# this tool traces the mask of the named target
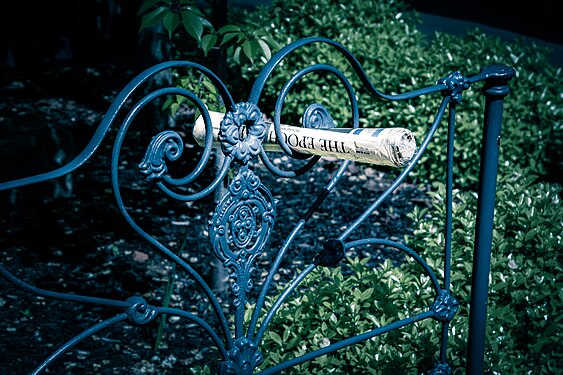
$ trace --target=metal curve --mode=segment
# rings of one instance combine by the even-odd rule
[[[102,305],[102,306],[111,307],[126,308],[131,305],[126,301],[114,300],[96,297],[91,297],[65,293],[51,291],[36,287],[18,278],[1,265],[0,266],[0,276],[4,277],[5,279],[21,289],[27,292],[43,297],[65,301],[86,303]]]
[[[63,345],[53,353],[34,370],[31,374],[36,375],[43,373],[50,364],[51,364],[63,354],[72,348],[84,339],[89,337],[95,333],[100,331],[108,327],[128,319],[127,313],[120,313],[110,318],[98,323],[77,335]]]
[[[191,313],[181,309],[165,307],[158,307],[157,310],[159,314],[173,315],[181,317],[189,320],[198,325],[206,331],[209,335],[221,353],[222,357],[226,359],[228,355],[225,346],[217,334],[209,324],[202,319]]]
[[[163,95],[179,95],[185,97],[193,102],[203,116],[206,130],[205,145],[202,155],[198,163],[192,172],[182,178],[173,178],[167,175],[160,177],[167,183],[177,186],[188,184],[197,178],[201,174],[208,162],[213,148],[212,124],[210,119],[209,112],[202,101],[193,93],[185,89],[172,87],[157,90],[145,96],[131,109],[118,132],[118,137],[123,138],[129,127],[141,110],[151,101]],[[120,146],[116,155],[119,159],[121,148]],[[115,144],[114,150],[117,148]],[[121,139],[120,144],[121,147]]]
[[[268,326],[275,314],[279,309],[283,303],[291,293],[305,278],[309,274],[317,267],[314,263],[305,268],[302,272],[293,279],[283,292],[277,299],[266,316],[263,320],[254,340],[257,345],[259,344]],[[255,311],[258,311],[257,306]]]
[[[213,72],[201,65],[188,61],[170,61],[158,64],[147,69],[136,76],[117,96],[112,103],[90,141],[80,153],[75,158],[65,165],[52,171],[11,181],[0,183],[0,191],[11,189],[42,182],[63,176],[72,172],[83,165],[96,151],[101,144],[114,120],[127,101],[140,85],[147,81],[150,77],[162,71],[173,68],[193,68],[200,71],[209,78],[218,90],[222,98],[228,109],[235,105],[231,95],[225,85]]]
[[[261,291],[257,300],[255,309],[252,315],[248,330],[248,336],[251,340],[255,332],[257,323],[261,309],[264,304],[268,290],[274,278],[275,274],[278,270],[285,255],[293,242],[304,227],[307,221],[311,218],[313,214],[330,194],[343,175],[350,162],[345,160],[311,206],[294,227],[279,250],[267,276],[262,286]]]
[[[267,157],[266,151],[262,148],[260,152],[260,158],[263,163],[268,170],[273,174],[279,177],[292,178],[300,176],[307,172],[320,160],[321,156],[314,156],[305,163],[294,170],[285,171],[278,168],[270,161],[268,155]]]
[[[176,200],[183,202],[189,202],[197,200],[202,198],[208,195],[214,191],[223,180],[227,174],[232,163],[233,157],[229,155],[225,159],[220,170],[217,173],[214,180],[208,186],[197,193],[192,194],[188,195],[181,194],[174,192],[167,187],[161,182],[158,182],[157,185],[161,191],[165,192],[168,196]]]
[[[131,228],[156,249],[180,266],[201,286],[209,299],[218,318],[222,323],[222,328],[229,347],[233,344],[226,318],[217,298],[198,272],[197,272],[183,260],[146,232],[137,224],[129,214],[123,202],[119,186],[119,170],[118,166],[119,154],[125,133],[126,133],[128,124],[125,121],[116,137],[112,154],[111,167],[112,184],[113,192],[119,211]],[[223,169],[230,164],[230,160],[226,158]]]
[[[326,347],[318,349],[287,361],[281,363],[275,366],[258,373],[260,375],[267,375],[280,373],[283,370],[294,366],[298,364],[306,362],[323,355],[329,354],[346,347],[350,346],[391,331],[419,321],[433,317],[435,315],[433,311],[428,311],[394,322],[390,323],[386,325],[346,339],[344,339]]]
[[[451,98],[447,96],[442,99],[440,107],[432,125],[419,148],[409,163],[400,174],[386,190],[377,198],[375,202],[358,217],[338,238],[338,239],[343,241],[377,209],[381,204],[404,180],[416,165],[432,139],[441,121],[446,108]]]
[[[433,284],[436,293],[440,293],[441,289],[437,278],[435,274],[430,267],[419,254],[405,245],[391,240],[382,239],[378,238],[365,238],[367,239],[356,240],[345,244],[345,249],[348,250],[359,246],[363,246],[372,244],[379,245],[384,245],[392,247],[397,249],[409,255],[425,270],[427,274],[430,278]]]
[[[292,158],[301,159],[310,158],[311,156],[292,150],[286,143],[282,135],[280,122],[281,118],[281,113],[284,103],[286,97],[293,86],[298,80],[311,73],[318,72],[326,72],[338,78],[345,87],[352,107],[352,118],[353,128],[357,128],[359,125],[359,111],[355,93],[351,84],[341,71],[329,65],[323,64],[318,64],[302,69],[291,77],[282,89],[276,101],[273,124],[277,140],[280,146],[285,153]]]
[[[425,88],[411,91],[406,93],[393,95],[384,94],[375,87],[370,80],[359,62],[352,53],[339,43],[331,39],[320,37],[309,37],[294,42],[284,47],[273,56],[264,67],[255,81],[248,101],[257,104],[265,86],[267,80],[277,65],[288,55],[297,49],[309,44],[318,43],[322,43],[327,44],[337,49],[347,60],[364,86],[370,94],[382,99],[391,100],[402,100],[416,97],[422,95],[441,91],[447,89],[447,85],[439,84]]]

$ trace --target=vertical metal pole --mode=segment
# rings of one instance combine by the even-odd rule
[[[488,291],[495,200],[501,125],[504,97],[509,93],[508,82],[515,74],[514,69],[504,66],[496,65],[485,68],[482,72],[486,78],[483,90],[486,99],[480,167],[478,198],[475,240],[470,309],[468,353],[467,374],[474,375],[483,375]]]

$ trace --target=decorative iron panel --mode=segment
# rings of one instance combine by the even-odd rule
[[[150,245],[194,279],[207,297],[218,326],[214,326],[206,317],[179,309],[150,305],[140,295],[118,300],[50,291],[30,285],[10,272],[10,264],[0,265],[0,274],[13,284],[33,294],[53,299],[105,306],[116,311],[115,315],[97,323],[62,345],[39,364],[33,373],[42,373],[54,361],[97,332],[108,329],[121,321],[143,326],[163,314],[179,316],[203,329],[217,347],[220,358],[217,374],[252,374],[263,361],[260,344],[274,316],[307,275],[317,268],[339,266],[347,250],[370,245],[382,245],[396,249],[417,262],[422,273],[430,278],[436,296],[425,311],[332,344],[263,370],[261,374],[273,374],[301,363],[425,319],[434,319],[440,323],[442,341],[438,360],[431,374],[448,374],[452,372],[446,357],[449,324],[458,311],[459,303],[451,291],[451,256],[453,165],[455,112],[464,92],[477,82],[484,82],[485,114],[471,306],[468,373],[477,374],[482,372],[492,224],[503,97],[508,94],[508,82],[514,75],[514,69],[504,66],[488,66],[472,77],[454,72],[437,81],[436,85],[390,96],[378,90],[352,54],[338,42],[322,38],[306,38],[290,44],[274,55],[256,78],[247,102],[235,103],[225,84],[213,73],[203,66],[187,61],[165,62],[140,73],[119,93],[88,145],[73,161],[55,171],[0,184],[0,190],[7,190],[51,180],[68,174],[80,167],[95,153],[129,100],[142,84],[156,74],[167,69],[189,68],[203,73],[215,86],[227,109],[220,126],[218,138],[224,157],[223,163],[209,184],[195,192],[177,188],[190,186],[205,170],[213,151],[213,126],[210,113],[203,102],[191,91],[175,87],[163,88],[150,93],[133,105],[119,127],[113,149],[111,168],[113,194],[121,215],[133,230]],[[344,56],[368,93],[378,99],[392,101],[406,101],[425,95],[442,95],[434,118],[416,153],[395,179],[362,213],[349,213],[355,217],[350,224],[320,245],[316,256],[286,287],[263,318],[260,314],[281,264],[309,220],[324,201],[330,197],[351,161],[345,159],[320,194],[309,199],[310,207],[293,227],[282,247],[275,253],[271,268],[261,283],[256,283],[252,273],[256,260],[265,249],[276,219],[276,201],[268,187],[264,185],[252,166],[259,158],[268,171],[279,178],[294,178],[310,171],[321,158],[296,152],[282,134],[280,119],[286,97],[296,82],[307,75],[318,72],[334,76],[349,94],[353,128],[359,128],[359,111],[355,90],[342,72],[330,65],[318,64],[307,67],[294,74],[280,92],[273,115],[273,127],[279,146],[288,157],[304,161],[292,170],[283,170],[271,161],[263,146],[269,128],[258,106],[267,82],[284,59],[304,46],[315,43],[329,45]],[[180,159],[186,147],[181,134],[173,129],[160,132],[151,141],[138,167],[147,184],[152,184],[168,197],[185,203],[199,200],[214,192],[227,176],[231,176],[226,195],[218,202],[209,220],[209,241],[213,253],[221,264],[229,270],[229,281],[234,317],[227,317],[219,299],[201,275],[184,260],[146,231],[135,220],[123,202],[119,180],[119,160],[124,138],[134,119],[150,101],[165,95],[180,95],[192,102],[203,116],[206,132],[201,158],[190,173],[181,178],[171,177],[168,164]],[[381,238],[349,239],[358,227],[394,192],[417,165],[448,111],[448,122],[444,277],[441,281],[436,273],[416,251],[399,242]],[[334,125],[328,109],[317,103],[312,103],[303,116],[303,126],[312,129],[332,129]],[[245,328],[244,318],[247,307],[252,306],[250,322]],[[248,295],[259,284],[258,298],[251,302]],[[275,225],[291,225],[284,222]]]

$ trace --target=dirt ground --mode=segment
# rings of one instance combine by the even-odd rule
[[[171,263],[133,231],[118,212],[111,188],[109,166],[116,125],[95,155],[69,178],[0,194],[0,264],[21,280],[46,290],[123,300],[138,294],[152,305],[162,305],[166,286],[171,279],[174,286],[169,305],[192,312],[205,319],[211,319],[209,307],[189,275],[175,269]],[[0,84],[0,120],[2,159],[0,177],[2,181],[52,170],[82,150],[117,93],[135,73],[128,65],[107,65],[51,68],[28,75],[4,75]],[[209,349],[201,330],[176,317],[167,317],[159,349],[155,348],[160,319],[141,327],[122,323],[96,333],[63,355],[46,372],[54,374],[185,374],[194,364],[207,362],[216,353]],[[64,343],[89,327],[120,312],[120,310],[42,298],[25,292],[0,277],[0,374],[27,374]],[[171,200],[144,180],[137,167],[151,136],[132,128],[123,149],[120,170],[121,192],[129,211],[140,226],[197,270],[208,283],[213,284],[213,259],[209,244],[207,223],[214,208],[213,196],[188,204]],[[276,278],[279,283],[286,283],[297,269],[311,263],[325,239],[338,236],[391,182],[389,171],[369,165],[351,164],[337,188],[313,216],[287,255]],[[274,230],[263,255],[256,262],[254,293],[258,290],[272,260],[285,237],[337,169],[338,161],[322,160],[306,175],[293,179],[274,178],[258,161],[252,166],[278,202]],[[382,237],[401,241],[412,225],[406,215],[416,206],[429,206],[424,190],[406,182],[349,238]],[[199,154],[197,147],[191,147],[173,172],[184,174],[192,168]],[[384,249],[372,248],[356,256],[372,256],[372,267],[387,256],[398,257]],[[209,167],[202,177],[189,187],[195,191],[204,188],[214,170]],[[278,154],[276,162],[287,165],[290,161]],[[188,127],[177,128],[189,138]],[[222,295],[228,312],[229,299]]]

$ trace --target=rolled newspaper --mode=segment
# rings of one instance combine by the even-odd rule
[[[280,125],[285,142],[291,149],[305,154],[325,156],[379,165],[398,167],[403,167],[409,163],[417,149],[415,138],[412,132],[403,128],[348,128],[316,129],[285,125]],[[270,126],[262,147],[267,151],[281,152],[282,150],[277,141],[274,127]],[[200,146],[205,145],[205,136],[206,132],[203,117],[199,116],[193,129],[193,137]],[[212,123],[214,142],[218,146],[218,134],[224,113],[209,111]],[[266,124],[272,125],[271,121]]]

